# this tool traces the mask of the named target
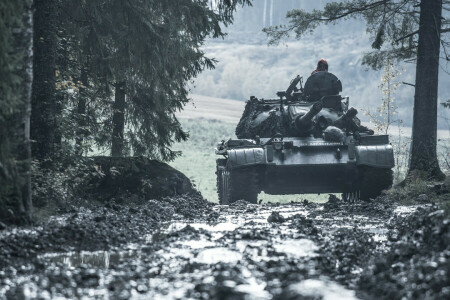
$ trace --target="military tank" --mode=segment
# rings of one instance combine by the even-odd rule
[[[276,93],[278,98],[270,99],[259,99],[253,96],[246,102],[245,109],[236,130],[237,139],[222,140],[217,146],[216,154],[222,157],[216,160],[217,189],[220,204],[229,204],[241,199],[257,204],[257,196],[262,191],[273,195],[320,193],[342,193],[342,198],[347,201],[366,200],[377,197],[385,189],[391,187],[393,179],[394,155],[387,135],[374,135],[373,131],[363,126],[357,116],[357,110],[349,105],[349,97],[341,97],[342,85],[339,79],[330,72],[316,72],[308,78],[303,87],[302,77],[298,76],[293,80],[287,89]]]

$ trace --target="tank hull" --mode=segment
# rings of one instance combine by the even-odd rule
[[[381,170],[390,170],[394,165],[394,157],[392,147],[389,143],[387,136],[368,136],[356,141],[349,137],[343,142],[327,142],[323,138],[303,137],[286,137],[281,140],[260,139],[259,141],[248,140],[241,146],[232,146],[224,145],[218,148],[216,153],[227,157],[227,165],[230,170],[252,170],[252,174],[256,174],[258,182],[259,190],[269,194],[279,195],[290,194],[325,193],[345,193],[358,190],[361,183],[362,171],[363,166]],[[239,140],[232,140],[230,145],[239,145]]]
[[[349,165],[336,165],[332,166],[326,165],[282,166],[284,167],[270,166],[266,167],[261,179],[261,190],[268,194],[276,195],[324,193],[342,193],[352,191],[355,183],[358,178],[358,167],[354,164]]]

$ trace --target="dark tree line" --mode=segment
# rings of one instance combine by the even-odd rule
[[[350,0],[329,3],[321,10],[316,10],[309,12],[302,10],[292,10],[286,14],[290,25],[276,26],[264,29],[271,39],[269,43],[276,43],[287,37],[293,32],[298,39],[307,33],[312,31],[321,24],[329,24],[349,18],[362,18],[366,21],[367,29],[371,36],[373,51],[364,55],[362,63],[378,70],[385,64],[387,60],[412,62],[416,63],[416,71],[412,142],[409,169],[407,179],[415,177],[423,177],[427,179],[441,179],[446,176],[441,172],[438,162],[436,149],[437,141],[438,76],[440,67],[440,59],[450,62],[450,40],[447,36],[450,32],[450,19],[446,18],[450,11],[450,1],[446,0]]]
[[[0,98],[0,220],[12,223],[23,223],[32,221],[31,182],[30,164],[33,159],[48,162],[48,166],[59,159],[80,157],[93,148],[109,152],[112,156],[139,155],[171,161],[177,154],[169,149],[174,141],[186,140],[188,136],[174,115],[188,102],[188,83],[206,68],[214,68],[215,60],[205,56],[200,48],[208,36],[223,37],[222,28],[233,22],[233,14],[239,5],[250,5],[250,0],[142,0],[138,1],[108,0],[23,0],[5,0],[0,2]]]

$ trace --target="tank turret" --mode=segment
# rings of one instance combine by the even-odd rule
[[[283,135],[298,136],[318,135],[318,126],[321,131],[341,116],[344,112],[343,98],[338,95],[341,90],[340,82],[335,75],[327,72],[319,72],[309,77],[305,85],[305,90],[302,86],[302,77],[298,76],[292,80],[288,88],[284,91],[276,93],[279,99],[258,99],[252,96],[246,105],[245,110],[236,129],[236,135],[240,138],[271,137],[278,132]],[[336,98],[330,98],[325,101],[322,98],[331,96]],[[296,88],[299,83],[301,88]],[[317,125],[320,119],[320,126]],[[320,83],[322,79],[324,82]]]

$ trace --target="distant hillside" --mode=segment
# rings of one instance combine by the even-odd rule
[[[274,97],[276,91],[286,89],[291,79],[300,74],[306,79],[314,68],[318,59],[323,57],[328,60],[331,72],[338,76],[343,84],[343,94],[350,96],[352,106],[374,109],[379,103],[382,96],[379,86],[382,72],[369,70],[360,65],[363,53],[370,50],[369,34],[365,32],[364,20],[348,20],[333,26],[320,26],[312,35],[306,36],[300,41],[291,40],[285,44],[268,47],[266,35],[261,31],[264,26],[275,25],[285,22],[285,14],[289,9],[298,8],[309,10],[322,7],[327,1],[323,0],[311,1],[289,0],[257,0],[252,7],[245,7],[237,12],[234,24],[226,29],[228,36],[224,39],[210,40],[203,46],[207,56],[216,58],[219,62],[216,69],[203,72],[196,80],[192,90],[196,94],[207,95],[212,97],[243,100],[248,99],[251,94],[260,97]],[[401,85],[398,89],[396,97],[399,108],[399,118],[403,120],[407,126],[411,126],[414,90],[411,86]],[[443,102],[450,98],[450,76],[441,70],[440,76],[439,101]],[[398,82],[415,83],[415,65],[409,64],[398,68],[406,68]],[[439,128],[449,129],[450,110],[439,106]]]
[[[194,100],[185,107],[183,111],[177,114],[178,119],[201,119],[216,120],[236,124],[238,123],[244,109],[245,103],[242,101],[210,97],[196,94],[189,95]]]

